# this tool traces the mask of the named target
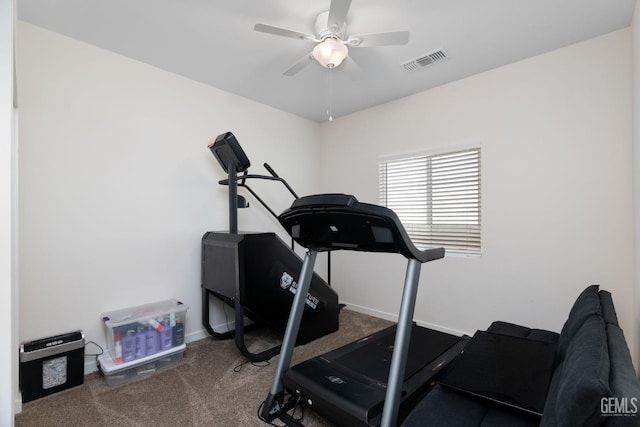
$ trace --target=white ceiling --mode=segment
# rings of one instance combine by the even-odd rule
[[[353,0],[347,19],[347,34],[408,30],[411,37],[407,45],[350,49],[350,58],[331,72],[314,62],[292,77],[283,76],[284,71],[313,49],[314,42],[274,36],[254,31],[253,25],[262,23],[313,34],[314,19],[321,12],[329,9],[329,0],[18,0],[18,15],[20,19],[262,103],[320,122],[327,120],[329,107],[334,118],[344,115],[625,27],[631,24],[635,0]],[[438,49],[444,49],[448,59],[413,72],[405,71],[401,64]],[[606,52],[594,52],[594,61],[606,60]]]

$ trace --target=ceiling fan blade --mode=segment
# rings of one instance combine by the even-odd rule
[[[310,52],[293,65],[283,73],[286,76],[292,76],[296,74],[310,63],[314,61],[313,56],[313,52]]]
[[[370,47],[377,46],[400,45],[404,45],[408,43],[409,39],[409,31],[399,31],[397,32],[378,33],[351,35],[347,41],[347,45],[351,47]]]
[[[343,28],[345,24],[347,15],[351,4],[351,0],[331,0],[327,25],[327,29],[335,33],[340,32]]]
[[[257,24],[254,26],[254,30],[260,32],[281,36],[298,39],[305,40],[310,40],[315,41],[315,37],[312,35],[296,31],[273,26],[264,24]]]

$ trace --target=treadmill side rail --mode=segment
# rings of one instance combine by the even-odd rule
[[[381,427],[396,427],[401,398],[402,386],[405,371],[410,340],[410,336],[420,273],[421,263],[415,259],[409,259],[408,261],[396,334],[384,405]]]
[[[270,421],[281,416],[281,409],[283,404],[282,400],[284,392],[283,381],[284,374],[289,368],[296,339],[301,321],[307,293],[309,289],[317,255],[316,251],[311,250],[306,253],[303,263],[297,290],[295,295],[286,329],[283,339],[279,360],[269,394],[262,408],[260,415],[263,419]]]

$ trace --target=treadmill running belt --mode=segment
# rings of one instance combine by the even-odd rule
[[[395,326],[390,332],[367,344],[335,358],[331,358],[328,353],[326,357],[334,363],[349,367],[354,370],[382,383],[387,383],[395,336]],[[437,357],[459,341],[459,337],[429,329],[420,327],[414,324],[412,328],[410,345],[404,379],[406,381]]]
[[[396,325],[392,325],[371,335],[300,363],[290,368],[283,377],[284,388],[297,395],[317,412],[339,426],[349,426],[368,427],[380,425],[386,394],[389,371],[396,329]],[[411,338],[403,384],[400,409],[404,415],[413,405],[412,400],[428,388],[435,379],[442,373],[442,369],[455,359],[469,340],[418,326],[414,323],[411,330]]]

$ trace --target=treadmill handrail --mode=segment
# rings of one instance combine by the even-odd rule
[[[341,194],[318,194],[303,197],[298,199],[278,217],[279,221],[296,242],[305,247],[319,252],[339,249],[361,251],[399,253],[409,259],[415,259],[422,263],[442,258],[446,255],[443,247],[420,249],[415,246],[395,212],[387,207],[359,202],[353,195]]]

